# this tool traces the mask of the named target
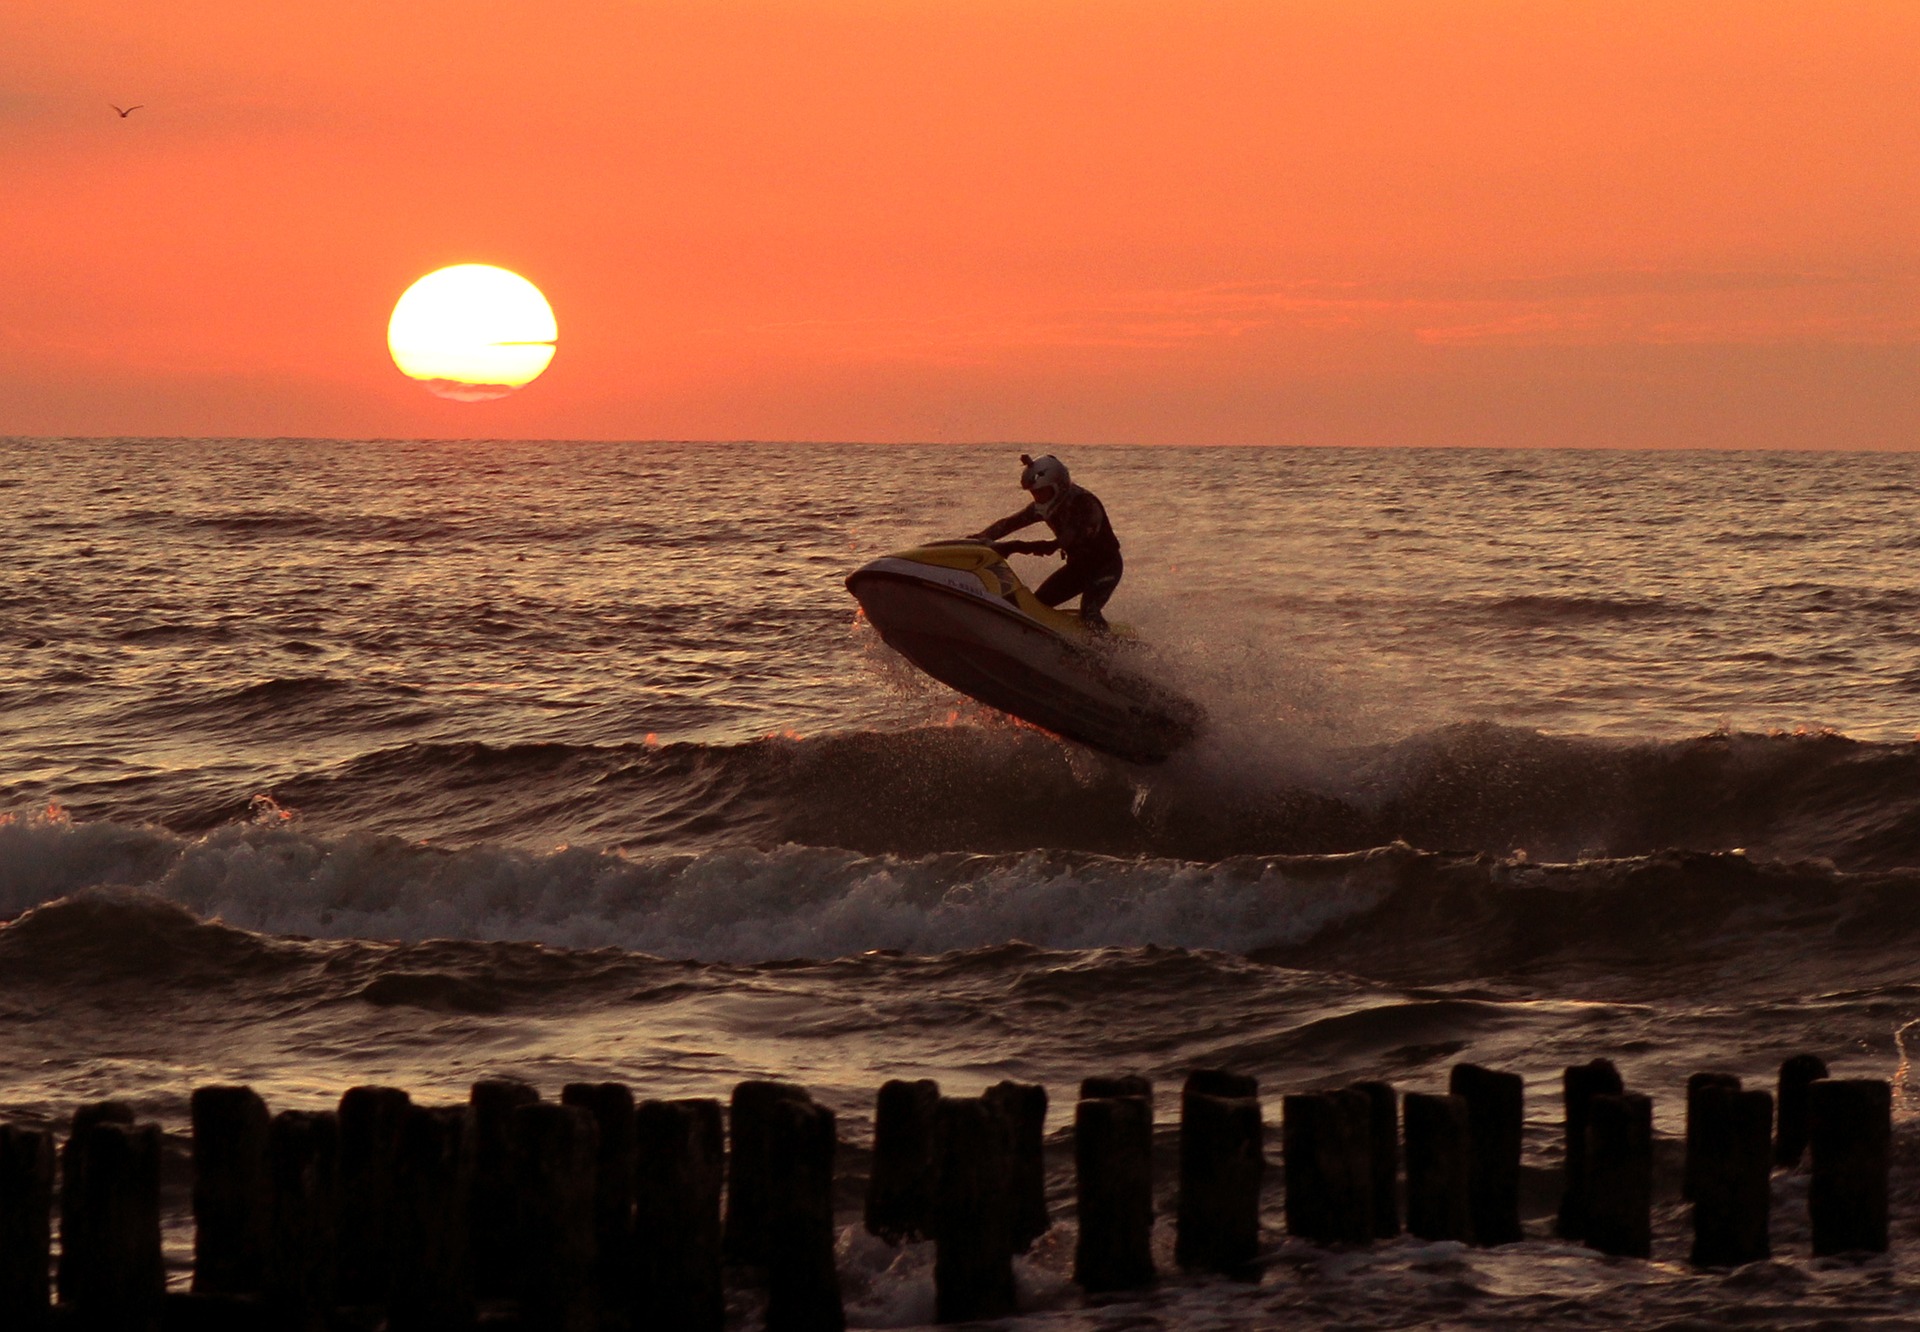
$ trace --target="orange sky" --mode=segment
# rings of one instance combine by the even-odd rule
[[[426,0],[274,5],[255,0],[41,0],[0,8],[0,433],[1124,441],[1216,443],[1920,447],[1920,4],[1910,0],[740,0]],[[393,370],[383,340],[392,302],[421,273],[463,260],[505,265],[536,281],[558,312],[561,347],[547,376],[512,398],[479,405],[436,400]],[[148,104],[123,122],[107,102]]]

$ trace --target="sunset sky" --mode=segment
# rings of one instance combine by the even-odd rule
[[[0,7],[0,433],[1920,448],[1920,5],[1911,0],[1300,0],[626,0],[262,3],[258,0],[39,0]],[[386,354],[386,321],[399,294],[427,271],[464,261],[503,265],[536,282],[558,313],[559,351],[543,379],[495,403],[443,401],[401,376]]]

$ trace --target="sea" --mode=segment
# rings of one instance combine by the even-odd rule
[[[882,644],[842,586],[849,570],[892,549],[974,530],[1021,507],[1019,446],[96,438],[0,439],[0,1120],[58,1128],[80,1102],[122,1098],[169,1130],[168,1245],[176,1283],[189,1262],[187,1100],[199,1084],[248,1082],[276,1109],[319,1109],[366,1082],[451,1104],[480,1076],[628,1082],[639,1096],[721,1096],[746,1077],[797,1080],[839,1116],[841,1279],[851,1325],[904,1328],[933,1320],[931,1246],[886,1247],[858,1227],[875,1089],[888,1078],[932,1078],[958,1096],[1010,1077],[1047,1087],[1053,1232],[1019,1263],[1021,1328],[1920,1327],[1920,1133],[1910,1061],[1920,1037],[1920,454],[1078,447],[1056,451],[1109,509],[1128,562],[1108,615],[1131,627],[1142,669],[1205,708],[1201,737],[1161,765],[1127,764],[995,714],[921,675]],[[1462,1060],[1526,1078],[1525,1242],[1487,1251],[1411,1239],[1326,1251],[1286,1237],[1278,1205],[1280,1097],[1366,1078],[1436,1092]],[[1775,1176],[1772,1262],[1695,1272],[1678,1178],[1686,1076],[1717,1069],[1769,1088],[1784,1057],[1810,1051],[1839,1075],[1891,1080],[1897,1110],[1891,1258],[1810,1259],[1804,1170]],[[1275,1158],[1258,1283],[1182,1275],[1171,1260],[1177,1085],[1206,1066],[1258,1076]],[[1159,1085],[1159,1286],[1140,1295],[1087,1299],[1072,1282],[1071,1108],[1082,1077],[1142,1073]],[[1561,1069],[1597,1057],[1653,1098],[1659,1151],[1653,1262],[1605,1258],[1550,1236],[1559,1186]],[[731,1294],[737,1325],[757,1326],[752,1290]],[[1053,562],[1014,557],[1031,583]]]

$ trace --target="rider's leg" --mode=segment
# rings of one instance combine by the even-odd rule
[[[1079,614],[1090,626],[1104,630],[1108,625],[1101,611],[1113,594],[1123,572],[1123,563],[1118,557],[1098,563],[1069,561],[1045,580],[1035,592],[1036,599],[1053,608],[1076,595],[1080,597]]]
[[[1110,558],[1091,570],[1080,600],[1080,615],[1091,627],[1103,631],[1109,628],[1102,612],[1103,608],[1113,594],[1124,572],[1124,564],[1117,552]]]
[[[1080,600],[1079,611],[1081,618],[1095,629],[1104,631],[1110,628],[1102,612],[1105,605],[1113,594],[1120,579],[1118,572],[1098,576],[1090,581]]]
[[[1057,607],[1063,602],[1083,592],[1089,580],[1090,570],[1083,564],[1070,561],[1055,571],[1035,590],[1036,599],[1050,607]]]

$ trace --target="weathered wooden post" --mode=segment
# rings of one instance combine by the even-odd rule
[[[349,1089],[340,1102],[338,1277],[340,1301],[347,1306],[383,1306],[390,1296],[393,1276],[393,1221],[400,1134],[411,1105],[407,1092],[388,1087],[362,1086]]]
[[[1014,1253],[1028,1253],[1033,1243],[1053,1226],[1046,1197],[1044,1142],[1048,1097],[1043,1085],[1003,1081],[988,1088],[984,1097],[1005,1115],[1011,1137],[1012,1163],[1012,1243]]]
[[[986,1098],[943,1098],[938,1103],[933,1231],[936,1242],[935,1280],[937,1321],[961,1322],[1005,1317],[1015,1312],[1012,1223],[1014,1210],[1012,1133],[1004,1107]]]
[[[1691,1202],[1696,1197],[1697,1175],[1696,1163],[1704,1150],[1698,1136],[1700,1098],[1708,1088],[1738,1091],[1741,1087],[1741,1080],[1735,1075],[1716,1072],[1696,1072],[1688,1077],[1686,1097],[1685,1146],[1682,1186],[1682,1198]],[[1771,1108],[1772,1099],[1769,1095],[1768,1102]],[[1767,1132],[1771,1135],[1771,1121]]]
[[[1408,1092],[1404,1099],[1407,1195],[1407,1229],[1413,1236],[1430,1241],[1469,1241],[1472,1234],[1470,1200],[1470,1135],[1467,1105],[1463,1097]]]
[[[1259,1248],[1259,1202],[1265,1167],[1263,1121],[1254,1077],[1215,1070],[1191,1072],[1182,1090],[1179,1150],[1180,1170],[1175,1257],[1182,1268],[1248,1276]]]
[[[469,1099],[470,1171],[469,1234],[476,1295],[482,1299],[511,1297],[520,1287],[518,1224],[513,1182],[512,1118],[517,1109],[540,1102],[540,1093],[528,1083],[512,1079],[486,1079],[473,1083]]]
[[[1395,1238],[1400,1232],[1398,1180],[1400,1169],[1398,1096],[1389,1082],[1374,1080],[1355,1083],[1351,1089],[1369,1097],[1369,1157],[1371,1177],[1371,1209],[1373,1220],[1373,1233],[1376,1238]]]
[[[1563,1072],[1564,1143],[1563,1189],[1556,1220],[1556,1234],[1563,1238],[1578,1240],[1586,1237],[1587,1203],[1586,1132],[1593,1098],[1600,1095],[1622,1095],[1625,1089],[1619,1072],[1611,1060],[1595,1059],[1584,1065],[1566,1067]]]
[[[1519,1215],[1519,1187],[1524,1107],[1524,1083],[1519,1075],[1491,1070],[1472,1064],[1459,1064],[1452,1071],[1449,1090],[1467,1101],[1471,1147],[1470,1194],[1474,1243],[1487,1247],[1513,1242],[1523,1238]]]
[[[1133,1289],[1151,1284],[1156,1277],[1150,1245],[1153,1217],[1151,1084],[1144,1079],[1087,1079],[1075,1115],[1076,1188],[1079,1229],[1075,1253],[1074,1280],[1090,1293]],[[1146,1093],[1085,1096],[1085,1088],[1142,1087]]]
[[[285,1111],[272,1118],[269,1135],[269,1165],[272,1201],[265,1278],[267,1305],[273,1311],[275,1328],[296,1329],[321,1326],[330,1317],[337,1300],[338,1155],[339,1131],[337,1114]]]
[[[1589,1247],[1609,1255],[1645,1258],[1651,1256],[1652,1128],[1651,1100],[1642,1094],[1626,1093],[1618,1095],[1602,1094],[1589,1099],[1586,1130],[1585,1241]]]
[[[1367,1244],[1375,1237],[1372,1210],[1373,1180],[1370,1151],[1373,1100],[1367,1093],[1349,1090],[1288,1095],[1283,1098],[1283,1165],[1286,1184],[1285,1217],[1290,1234],[1321,1244]]]
[[[88,1130],[97,1125],[111,1123],[131,1126],[135,1121],[132,1106],[122,1102],[97,1102],[80,1105],[72,1115],[67,1138],[60,1148],[59,1169],[60,1176],[59,1203],[61,1243],[55,1282],[61,1304],[73,1303],[82,1288],[103,1282],[108,1278],[89,1269],[87,1265],[101,1250],[102,1241],[87,1231],[93,1219],[81,1205],[81,1191],[85,1175],[83,1152]]]
[[[928,1237],[930,1232],[935,1128],[940,1098],[939,1084],[932,1080],[889,1080],[878,1091],[875,1107],[873,1155],[865,1201],[863,1221],[867,1231],[891,1244]]]
[[[193,1145],[195,1242],[192,1287],[196,1293],[234,1295],[259,1293],[264,1289],[266,1254],[271,1217],[271,1185],[268,1164],[269,1113],[265,1102],[247,1086],[209,1086],[196,1089],[190,1101]]]
[[[636,1108],[635,1237],[636,1332],[721,1332],[724,1322],[721,1203],[725,1166],[725,1132],[721,1108],[716,1100],[642,1101]]]
[[[468,1236],[470,1161],[466,1148],[469,1112],[466,1106],[431,1108],[409,1106],[404,1116],[399,1140],[394,1187],[394,1256],[389,1325],[393,1332],[450,1332],[470,1326],[475,1311]]]
[[[1154,1084],[1150,1078],[1137,1074],[1113,1076],[1094,1076],[1083,1079],[1080,1090],[1080,1099],[1131,1097],[1145,1101],[1151,1113],[1154,1101]]]
[[[1808,1089],[1813,1082],[1828,1077],[1827,1065],[1817,1055],[1801,1054],[1783,1061],[1779,1072],[1777,1103],[1778,1122],[1775,1143],[1775,1163],[1791,1169],[1798,1165],[1804,1153],[1808,1136]]]
[[[1773,1098],[1767,1091],[1741,1091],[1735,1079],[1709,1073],[1697,1087],[1690,1079],[1687,1172],[1692,1181],[1694,1240],[1690,1259],[1697,1267],[1734,1266],[1770,1258],[1769,1236]]]
[[[594,1264],[594,1191],[598,1154],[597,1131],[591,1113],[578,1107],[542,1102],[520,1106],[512,1115],[513,1181],[518,1203],[521,1256],[519,1299],[523,1326],[536,1332],[593,1332],[598,1318],[592,1283]]]
[[[598,1142],[597,1173],[595,1187],[595,1279],[598,1302],[603,1310],[615,1312],[623,1324],[633,1302],[632,1266],[634,1186],[636,1169],[635,1104],[631,1091],[622,1083],[570,1083],[563,1089],[562,1103],[587,1110],[595,1119]]]
[[[51,1223],[55,1161],[53,1134],[0,1124],[0,1326],[24,1332],[42,1332],[50,1318]]]
[[[83,1328],[137,1332],[158,1327],[165,1291],[159,1204],[161,1136],[157,1125],[130,1125],[111,1121],[95,1123],[78,1131],[69,1145],[67,1164],[78,1171],[71,1194],[73,1210],[62,1214],[63,1259],[70,1255],[79,1278],[62,1302],[71,1304],[76,1322]]]
[[[1851,1252],[1882,1253],[1888,1250],[1889,1177],[1891,1138],[1891,1093],[1889,1083],[1877,1080],[1820,1080],[1809,1085],[1808,1123],[1811,1165],[1808,1200],[1813,1252],[1816,1257]]]
[[[763,1239],[767,1281],[766,1332],[841,1332],[846,1322],[836,1267],[832,1185],[837,1142],[834,1112],[807,1099],[779,1095],[768,1102],[761,1120],[761,1142],[765,1150]]]
[[[1202,1095],[1225,1099],[1258,1098],[1258,1081],[1254,1076],[1218,1069],[1197,1069],[1190,1072],[1182,1086],[1182,1096]]]
[[[729,1115],[728,1183],[725,1218],[725,1252],[732,1260],[754,1266],[765,1266],[770,1258],[768,1243],[768,1178],[773,1167],[768,1142],[768,1125],[775,1106],[787,1102],[812,1103],[808,1092],[798,1085],[770,1080],[752,1080],[737,1084],[731,1096]]]

